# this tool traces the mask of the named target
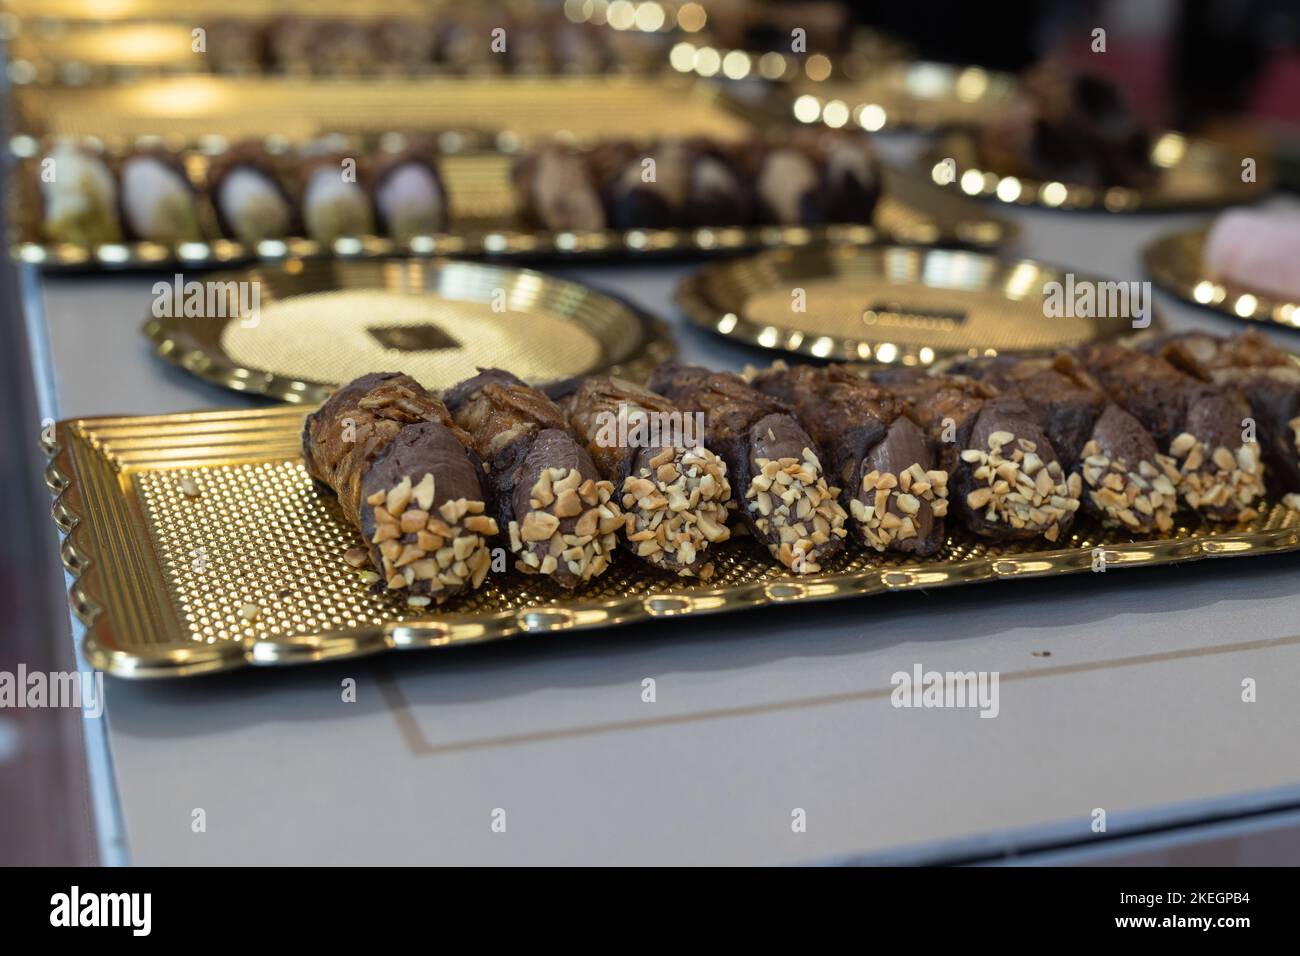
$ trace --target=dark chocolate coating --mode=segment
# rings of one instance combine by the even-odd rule
[[[1250,406],[1269,479],[1276,492],[1300,492],[1300,451],[1296,445],[1296,434],[1290,423],[1300,417],[1300,368],[1286,352],[1276,347],[1257,331],[1252,329],[1231,339],[1202,333],[1172,334],[1154,339],[1144,347],[1145,351],[1161,355],[1177,367],[1203,380],[1239,387]]]

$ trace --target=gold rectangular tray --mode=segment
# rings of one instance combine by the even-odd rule
[[[753,541],[738,538],[717,549],[715,581],[692,586],[621,555],[611,570],[574,595],[563,595],[543,580],[507,572],[490,577],[483,588],[438,610],[417,613],[395,598],[371,592],[343,559],[344,550],[361,543],[358,533],[344,521],[333,497],[316,489],[299,460],[300,406],[256,410],[72,420],[59,423],[47,442],[47,481],[55,497],[53,516],[64,536],[62,558],[73,578],[71,606],[86,628],[85,652],[92,665],[123,677],[179,677],[252,665],[283,665],[361,656],[387,650],[441,647],[553,632],[982,581],[1089,572],[1100,555],[1109,570],[1215,557],[1278,553],[1300,549],[1300,513],[1274,503],[1259,518],[1236,527],[1180,526],[1168,539],[1133,539],[1083,522],[1064,548],[996,547],[955,532],[936,558],[911,562],[853,550],[821,575],[796,577],[779,568]],[[192,479],[198,496],[186,495],[181,477]],[[250,620],[240,611],[248,604],[260,609]]]
[[[737,139],[750,134],[753,121],[766,114],[691,78],[667,74],[660,76],[440,76],[428,78],[325,78],[193,76],[160,77],[122,85],[83,87],[20,86],[13,91],[18,130],[33,135],[44,134],[127,142],[146,136],[164,136],[173,144],[217,135],[229,140],[277,136],[296,143],[330,133],[372,133],[470,128],[511,133],[522,141],[568,133],[578,140],[620,134],[640,139],[700,135]]]

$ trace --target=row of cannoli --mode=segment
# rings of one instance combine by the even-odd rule
[[[462,73],[583,74],[602,73],[623,67],[640,70],[657,67],[663,58],[664,40],[651,34],[602,30],[590,24],[573,23],[565,17],[531,13],[522,17],[492,9],[449,9],[430,17],[390,16],[364,20],[314,16],[278,17],[260,25],[246,20],[219,20],[209,25],[206,38],[208,60],[216,73],[272,72],[335,75],[388,74],[419,74],[435,70]]]
[[[40,163],[39,192],[43,236],[52,241],[88,245],[133,240],[172,244],[205,239],[200,211],[206,194],[221,236],[250,245],[302,235],[326,246],[340,237],[382,235],[401,241],[447,230],[450,199],[431,149],[413,149],[380,159],[339,153],[326,143],[309,144],[294,157],[272,156],[255,143],[239,144],[213,161],[198,189],[178,154],[144,150],[114,161],[62,140]],[[522,217],[532,224],[549,230],[595,230],[772,224],[793,225],[870,221],[880,192],[881,173],[865,137],[844,133],[802,133],[781,145],[758,140],[736,145],[708,139],[662,140],[642,148],[626,142],[606,142],[586,150],[549,143],[523,157],[512,171]]]
[[[448,219],[448,198],[435,164],[414,150],[373,163],[330,152],[301,154],[288,174],[280,172],[284,164],[252,144],[234,148],[214,162],[205,177],[205,190],[222,236],[248,244],[302,234],[325,245],[340,237],[382,234],[399,240],[443,230]],[[67,142],[60,142],[41,162],[40,198],[43,235],[52,241],[91,245],[131,240],[173,244],[205,239],[200,211],[203,199],[177,155],[159,151],[140,151],[114,162]]]
[[[736,523],[794,574],[814,574],[828,567],[851,538],[873,551],[928,557],[944,547],[953,517],[974,534],[995,541],[1064,541],[1080,512],[1133,534],[1168,533],[1184,508],[1216,522],[1250,519],[1266,494],[1266,475],[1276,492],[1300,492],[1300,369],[1290,357],[1253,332],[1231,340],[1198,334],[1154,338],[1135,350],[1114,344],[1090,345],[1052,356],[971,358],[941,371],[890,368],[865,375],[844,366],[775,366],[748,377],[669,363],[655,370],[647,389],[609,376],[588,376],[542,391],[501,370],[485,370],[435,397],[405,375],[370,375],[342,388],[306,420],[303,442],[308,472],[337,491],[345,515],[366,537],[367,549],[349,560],[372,564],[387,587],[437,602],[483,582],[497,534],[519,570],[573,588],[608,571],[619,545],[652,567],[686,577],[712,578],[714,546],[730,537]]]
[[[531,152],[515,167],[514,178],[521,211],[534,224],[550,230],[583,230],[762,225],[812,226],[830,223],[870,223],[881,191],[881,170],[866,136],[849,132],[797,130],[779,142],[757,139],[734,143],[710,138],[664,139],[648,144],[612,141],[584,149],[549,142]]]

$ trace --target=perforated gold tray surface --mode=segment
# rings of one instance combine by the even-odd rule
[[[206,240],[170,245],[147,242],[127,242],[90,246],[47,242],[42,235],[38,184],[42,150],[33,139],[23,145],[28,155],[17,164],[12,219],[17,228],[13,251],[15,258],[50,269],[154,269],[171,265],[202,268],[258,259],[269,263],[294,258],[370,259],[391,256],[470,255],[490,257],[555,256],[643,256],[718,252],[829,241],[868,242],[883,238],[896,242],[926,244],[945,242],[984,247],[997,247],[1016,234],[1013,224],[988,212],[981,204],[943,193],[912,173],[886,170],[883,195],[871,224],[835,224],[813,228],[774,226],[560,232],[536,229],[521,219],[509,170],[519,157],[516,148],[482,148],[486,138],[471,131],[447,130],[443,142],[469,145],[467,150],[442,151],[436,158],[448,193],[450,208],[448,231],[398,240],[372,235],[341,237],[328,246],[300,236],[259,242],[254,248],[222,236],[206,183],[211,162],[227,148],[223,140],[201,149],[186,149],[177,153],[199,197],[199,220]],[[373,137],[338,137],[341,151],[379,148]],[[400,147],[410,140],[390,131],[387,141]],[[114,142],[107,155],[121,155],[129,145]]]
[[[188,277],[191,292],[177,291],[174,277],[160,288],[165,316],[150,316],[142,329],[161,357],[206,380],[238,391],[257,393],[296,403],[322,401],[333,387],[376,369],[401,369],[430,388],[441,389],[471,376],[479,366],[505,367],[537,385],[602,370],[639,381],[674,352],[666,324],[624,302],[583,285],[524,269],[455,260],[400,260],[345,262],[295,260],[238,272]],[[194,310],[177,307],[194,295]],[[257,294],[257,310],[248,308]]]
[[[483,588],[440,609],[416,612],[401,601],[369,589],[343,559],[344,550],[362,544],[358,534],[342,517],[334,497],[315,488],[298,458],[302,410],[281,406],[271,409],[133,418],[95,418],[60,422],[49,443],[48,483],[55,496],[54,519],[65,536],[61,555],[73,578],[70,603],[86,627],[85,652],[93,666],[126,677],[177,677],[251,665],[283,665],[364,655],[386,650],[454,646],[503,638],[877,593],[1001,579],[1087,572],[1103,561],[1107,570],[1211,557],[1276,553],[1300,549],[1300,514],[1275,504],[1259,518],[1236,527],[1183,526],[1165,540],[1134,539],[1082,524],[1064,546],[996,548],[955,533],[936,558],[911,562],[854,551],[818,575],[798,577],[783,571],[753,542],[739,538],[717,549],[715,581],[695,585],[652,571],[623,553],[610,571],[573,595],[561,594],[545,581],[508,572],[491,575]]]
[[[992,199],[1005,204],[1072,210],[1089,210],[1113,213],[1220,206],[1253,201],[1270,191],[1275,169],[1269,157],[1259,157],[1253,181],[1243,182],[1242,153],[1208,139],[1191,138],[1170,130],[1153,137],[1150,157],[1159,174],[1152,186],[1139,188],[1122,187],[1096,188],[1076,183],[1038,180],[1006,174],[1005,170],[989,169],[982,163],[975,136],[968,130],[953,130],[922,155],[923,171],[937,184],[971,197]]]
[[[1204,248],[1208,229],[1202,228],[1169,234],[1156,239],[1145,248],[1143,254],[1146,268],[1154,281],[1180,298],[1237,318],[1276,324],[1290,328],[1300,328],[1300,301],[1287,301],[1266,293],[1213,279],[1208,276],[1204,263]]]
[[[981,252],[889,246],[839,246],[776,250],[706,265],[680,284],[676,299],[694,324],[750,345],[826,359],[928,366],[946,358],[1014,351],[1040,351],[1133,333],[1133,319],[1121,317],[1091,318],[1046,314],[1044,288],[1051,282],[1066,283],[1063,270],[1028,260],[1006,260]]]

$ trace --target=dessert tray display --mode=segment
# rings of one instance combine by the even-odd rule
[[[1294,495],[1265,494],[1261,475],[1295,486],[1299,453],[1264,416],[1296,402],[1296,359],[1258,342],[1174,338],[1137,353],[1109,344],[1081,347],[1066,364],[985,357],[961,367],[961,380],[913,369],[878,370],[865,379],[848,371],[774,367],[750,379],[683,366],[661,365],[648,382],[657,394],[600,376],[552,390],[556,402],[503,371],[483,372],[435,397],[405,375],[368,375],[344,388],[305,420],[301,407],[62,421],[47,435],[48,480],[89,662],[121,677],[177,677],[254,665],[282,665],[360,656],[388,650],[455,646],[509,637],[1003,579],[1099,572],[1209,558],[1273,554],[1300,549],[1300,516]],[[640,452],[605,445],[591,413],[623,404],[648,409],[704,409],[710,449],[656,450],[636,478]],[[1285,460],[1276,476],[1248,446],[1231,455],[1188,417],[1190,433],[1167,437],[1151,396],[1185,398],[1234,416],[1245,394],[1260,422],[1264,461]],[[836,498],[827,485],[878,460],[858,457],[873,439],[887,452],[851,496]],[[918,428],[940,435],[950,415],[958,424],[960,456],[912,442]],[[1123,460],[1105,457],[1111,442],[1151,456],[1125,475]],[[1275,377],[1233,363],[1263,356],[1291,367]],[[739,516],[724,528],[711,511],[730,494]],[[908,448],[940,456],[894,474]],[[1092,438],[1069,430],[1080,414],[1094,414]],[[477,476],[464,468],[478,453],[493,465]],[[1064,475],[1052,444],[1078,468]]]

